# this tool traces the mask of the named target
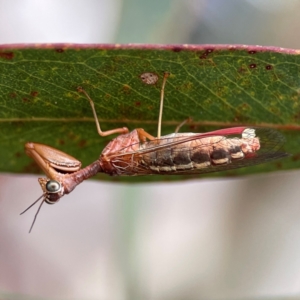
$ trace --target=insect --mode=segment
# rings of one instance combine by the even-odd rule
[[[35,143],[26,143],[25,148],[27,155],[34,159],[47,177],[38,179],[43,193],[36,201],[25,210],[22,214],[42,199],[41,203],[36,213],[29,232],[31,231],[43,203],[53,204],[59,201],[61,197],[72,192],[78,184],[100,172],[115,176],[132,176],[156,174],[200,174],[250,166],[289,156],[281,150],[284,140],[283,136],[275,130],[263,128],[235,127],[204,133],[177,133],[184,122],[178,126],[175,132],[165,136],[161,136],[161,126],[165,84],[170,73],[164,73],[160,96],[160,105],[157,137],[152,136],[141,128],[135,129],[131,132],[125,127],[102,132],[93,101],[84,89],[79,86],[78,90],[86,96],[90,103],[99,135],[106,136],[113,134],[120,134],[106,146],[97,160],[86,167],[81,169],[81,162],[68,154],[46,145]]]

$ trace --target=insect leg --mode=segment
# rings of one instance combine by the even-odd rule
[[[148,133],[143,129],[141,128],[137,128],[139,129],[135,129],[137,130],[140,141],[145,142],[146,142],[146,139],[153,140],[157,139],[156,138]]]
[[[157,138],[159,139],[161,136],[161,126],[162,118],[163,108],[164,94],[164,90],[167,79],[168,78],[170,73],[166,72],[164,74],[161,90],[160,107],[159,113],[158,126]]]
[[[34,148],[34,144],[32,143],[26,143],[25,148],[26,154],[35,160],[35,161],[38,165],[44,172],[48,177],[52,179],[56,179],[57,172],[50,166],[49,162],[44,159]]]
[[[106,136],[117,133],[124,134],[128,133],[129,131],[127,127],[112,129],[113,130],[103,131],[101,130],[99,120],[97,116],[93,101],[87,93],[82,87],[78,87],[77,90],[80,92],[84,93],[85,97],[86,96],[90,103],[95,121],[97,130],[99,135],[102,136]]]
[[[81,166],[81,162],[69,155],[63,152],[49,146],[42,144],[29,142],[25,144],[25,151],[28,156],[34,159],[39,166],[50,179],[58,180],[59,176],[58,171],[63,171],[69,173],[71,173],[79,170]]]
[[[176,133],[178,133],[182,126],[183,126],[187,123],[191,122],[192,120],[192,118],[190,117],[188,118],[182,122],[176,127],[175,132]]]

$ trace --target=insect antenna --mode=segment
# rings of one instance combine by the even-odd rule
[[[161,90],[160,107],[159,111],[158,126],[157,138],[160,139],[161,135],[161,130],[162,116],[163,110],[164,94],[164,90],[166,83],[168,76],[169,78],[170,73],[166,72],[164,74]]]
[[[34,219],[30,228],[29,233],[30,233],[36,220],[38,214],[41,208],[41,207],[45,201],[44,199],[39,206],[37,211],[34,217]],[[28,207],[21,213],[19,214],[21,215],[23,214],[38,202],[41,198],[45,197],[45,193],[43,193],[37,200]]]

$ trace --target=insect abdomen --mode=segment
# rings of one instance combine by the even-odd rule
[[[182,143],[172,147],[168,147],[158,150],[151,151],[143,155],[142,158],[141,164],[152,170],[154,173],[170,173],[178,171],[200,169],[208,168],[209,167],[229,164],[233,160],[243,159],[246,156],[242,149],[245,143],[244,140],[236,138],[227,138],[223,136],[214,136],[212,137],[198,139]],[[161,140],[160,145],[171,143],[171,138]]]

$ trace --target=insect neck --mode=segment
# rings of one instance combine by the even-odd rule
[[[68,194],[69,193],[79,184],[83,181],[91,177],[96,175],[98,172],[102,172],[102,169],[100,165],[98,160],[91,164],[86,167],[75,172],[74,173],[66,174],[63,179],[64,193],[64,194]]]

